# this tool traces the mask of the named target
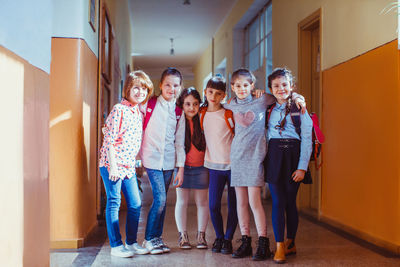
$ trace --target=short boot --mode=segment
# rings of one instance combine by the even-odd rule
[[[212,248],[212,252],[216,253],[220,253],[221,251],[221,250],[223,243],[223,239],[221,238],[216,238],[213,244]]]
[[[179,236],[178,243],[180,248],[183,249],[191,249],[191,244],[190,246],[188,235],[186,231],[182,232],[184,233],[180,232],[179,231]]]
[[[285,247],[284,242],[277,242],[277,248],[273,259],[275,263],[285,263],[286,259],[285,256]]]
[[[238,240],[242,242],[238,249],[232,254],[232,257],[235,258],[241,258],[249,256],[253,255],[252,254],[251,239],[252,238],[246,235],[242,235],[242,239]]]
[[[233,249],[232,248],[232,241],[228,240],[225,240],[224,238],[222,247],[221,249],[221,253],[224,254],[232,254]]]
[[[287,239],[285,242],[285,254],[286,256],[294,254],[296,254],[296,247],[294,239]]]
[[[271,253],[269,245],[269,239],[266,237],[259,236],[258,243],[257,247],[256,252],[253,256],[253,260],[256,261],[266,260],[266,259],[270,258],[272,253]]]

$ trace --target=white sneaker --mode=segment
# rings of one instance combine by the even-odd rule
[[[149,252],[150,251],[146,248],[144,248],[137,243],[134,243],[130,245],[126,244],[126,248],[132,251],[136,254],[141,255],[148,254]]]
[[[130,250],[126,249],[124,245],[122,245],[115,247],[111,248],[111,254],[112,256],[121,257],[125,258],[134,256],[134,252]]]
[[[155,238],[154,238],[150,240],[144,240],[144,241],[142,246],[146,248],[150,253],[151,254],[161,254],[163,253],[163,249],[161,248],[159,243],[157,239]]]
[[[158,239],[157,237],[158,244],[159,242],[161,249],[162,247],[163,252],[166,253],[170,252],[170,249],[166,244],[160,236]]]

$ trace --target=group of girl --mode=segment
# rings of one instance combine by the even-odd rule
[[[160,83],[161,95],[148,100],[154,88],[148,76],[143,71],[134,71],[126,78],[123,100],[113,108],[106,121],[106,127],[99,166],[107,194],[106,221],[112,256],[129,257],[135,254],[158,254],[171,251],[162,239],[167,193],[176,167],[178,172],[173,180],[177,193],[175,217],[179,235],[179,248],[191,249],[187,231],[187,213],[190,191],[194,192],[198,218],[197,248],[208,248],[205,234],[209,213],[217,237],[212,246],[212,252],[230,254],[236,259],[252,255],[250,231],[250,208],[253,213],[258,236],[257,248],[252,260],[264,260],[271,257],[266,220],[261,198],[261,189],[268,181],[272,198],[272,221],[277,247],[273,261],[280,263],[285,262],[285,255],[296,253],[295,240],[298,222],[296,199],[299,182],[304,179],[311,152],[311,136],[312,122],[307,114],[301,114],[301,132],[296,129],[291,119],[291,113],[299,104],[304,106],[304,100],[300,95],[293,93],[293,77],[288,69],[276,69],[268,78],[268,85],[274,95],[264,94],[256,98],[252,93],[256,79],[248,69],[239,69],[232,74],[231,86],[236,96],[226,104],[220,103],[225,99],[226,82],[220,75],[209,79],[205,89],[205,100],[202,107],[199,92],[193,88],[182,89],[182,75],[176,68],[168,68],[163,72]],[[147,219],[145,238],[142,247],[136,242],[141,203],[135,170],[138,149],[152,188],[153,200]],[[121,188],[127,201],[126,244],[121,241],[118,214],[121,198],[120,194]],[[221,201],[225,186],[227,185],[228,216],[225,231],[221,211]],[[233,252],[232,240],[238,221],[242,236],[240,246]],[[284,244],[285,216],[286,214],[287,238]],[[207,191],[209,200],[207,205]]]

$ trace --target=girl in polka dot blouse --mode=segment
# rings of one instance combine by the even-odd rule
[[[100,159],[99,166],[105,189],[107,195],[106,218],[107,230],[111,247],[111,255],[121,257],[132,257],[134,253],[141,254],[147,253],[147,250],[142,248],[137,242],[137,233],[141,207],[141,203],[135,170],[136,160],[136,156],[139,151],[142,139],[142,116],[138,106],[141,102],[146,102],[153,89],[153,85],[148,75],[141,71],[134,71],[129,74],[126,80],[123,91],[124,97],[121,102],[115,105],[106,120],[106,128],[104,134],[103,144],[100,153]],[[126,246],[122,243],[119,228],[119,209],[121,201],[121,188],[127,201],[128,211],[126,225]]]

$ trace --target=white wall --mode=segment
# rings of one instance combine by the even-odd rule
[[[31,64],[43,70],[48,73],[50,72],[51,50],[52,16],[52,0],[42,0],[38,1],[24,0],[13,1],[7,0],[0,0],[0,45],[3,46],[26,60]]]
[[[397,38],[397,14],[396,9],[386,14],[381,12],[394,1],[390,0],[337,0],[333,1],[329,0],[304,0],[300,1],[286,0],[273,0],[272,5],[273,14],[272,18],[273,54],[274,67],[281,66],[287,66],[297,75],[298,23],[309,16],[315,11],[321,8],[322,32],[322,43],[321,64],[322,70],[324,70],[353,58]]]
[[[96,32],[93,31],[88,21],[89,7],[89,0],[53,0],[53,23],[52,36],[55,37],[76,38],[80,38],[85,40],[89,47],[94,53],[98,58],[98,12],[99,4],[97,0],[96,21]]]

